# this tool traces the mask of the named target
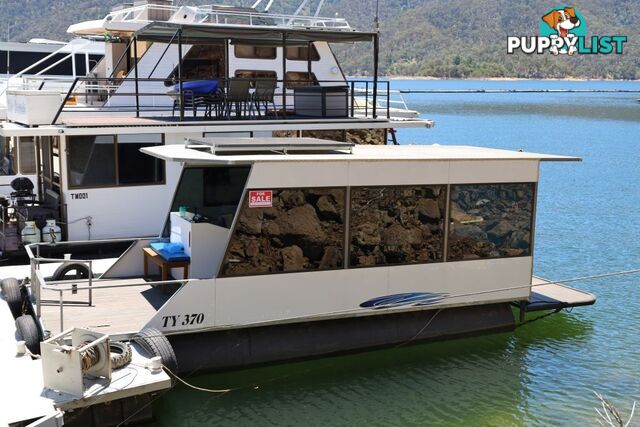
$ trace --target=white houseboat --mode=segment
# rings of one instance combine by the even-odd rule
[[[141,330],[167,336],[176,355],[165,362],[182,372],[243,367],[250,365],[463,335],[511,330],[515,323],[510,304],[519,303],[522,310],[557,309],[594,303],[594,296],[532,276],[536,201],[540,162],[579,160],[569,157],[463,146],[362,146],[342,142],[300,138],[231,139],[193,138],[183,144],[142,148],[146,154],[181,167],[179,183],[164,217],[168,223],[162,238],[137,240],[101,277],[62,282],[45,280],[40,268],[47,262],[74,263],[78,260],[49,259],[40,254],[52,244],[30,245],[33,270],[29,289],[36,301],[32,309],[41,336],[78,326],[108,334],[114,339],[130,339]],[[158,277],[149,261],[162,269]]]
[[[106,37],[105,54],[86,77],[78,74],[63,90],[50,86],[51,82],[40,75],[36,86],[29,76],[22,76],[23,86],[8,88],[8,120],[0,124],[0,188],[4,188],[0,250],[5,255],[20,254],[24,243],[40,240],[32,224],[24,231],[28,221],[34,221],[41,230],[53,218],[62,229],[58,240],[89,240],[157,236],[163,226],[169,198],[174,191],[180,172],[179,165],[142,155],[139,148],[183,143],[184,138],[238,136],[261,137],[314,137],[368,144],[386,144],[388,138],[395,139],[395,128],[433,126],[431,121],[412,118],[412,113],[392,115],[399,108],[391,101],[388,82],[377,80],[378,33],[355,31],[343,18],[276,14],[221,6],[172,6],[170,2],[148,1],[129,7],[119,7],[103,19],[71,25],[69,32],[77,37]],[[349,80],[344,75],[328,43],[357,43],[372,43],[374,73],[372,80]],[[46,231],[41,238],[51,240],[52,236]]]

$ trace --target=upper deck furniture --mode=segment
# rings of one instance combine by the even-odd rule
[[[299,116],[321,117],[325,118],[330,117],[348,117],[348,98],[349,88],[346,86],[308,86],[294,88],[294,98],[295,114]]]
[[[148,261],[150,261],[159,267],[161,272],[161,281],[169,281],[169,274],[171,268],[183,268],[183,274],[185,279],[189,277],[189,272],[190,260],[181,260],[169,261],[165,259],[156,251],[149,247],[143,248],[144,260],[144,278],[148,278]],[[166,289],[166,284],[163,284],[161,289],[164,293]]]

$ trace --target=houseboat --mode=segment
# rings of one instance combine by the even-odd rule
[[[74,263],[79,261],[50,259],[43,255],[52,244],[29,245],[33,269],[29,289],[35,299],[33,311],[41,335],[56,334],[74,325],[123,339],[131,339],[143,329],[168,338],[176,357],[170,365],[181,372],[223,369],[464,335],[510,330],[515,326],[511,305],[518,302],[522,309],[547,309],[592,304],[596,299],[590,294],[532,277],[536,204],[540,161],[578,161],[570,157],[462,146],[369,146],[308,138],[189,138],[182,144],[141,148],[145,155],[181,166],[177,188],[164,217],[167,225],[159,238],[137,240],[101,277],[63,282],[46,280],[39,267],[48,262]],[[73,294],[89,301],[68,303]]]
[[[22,88],[27,84],[33,87],[43,89],[46,84],[48,89],[54,87],[58,89],[68,89],[74,78],[78,76],[89,76],[91,71],[104,58],[104,43],[94,38],[76,38],[70,42],[66,42],[44,39],[33,39],[26,43],[16,42],[0,42],[0,120],[5,120],[7,112],[7,90],[10,86],[15,89]],[[23,79],[28,76],[27,82]]]
[[[64,89],[55,88],[47,77],[39,76],[37,86],[28,75],[22,76],[23,87],[7,89],[8,105],[7,120],[0,124],[0,184],[6,200],[1,204],[2,235],[0,248],[4,256],[22,253],[24,243],[55,238],[48,231],[37,233],[52,219],[61,230],[58,240],[98,240],[159,235],[169,200],[175,189],[180,171],[179,165],[142,155],[139,148],[183,143],[185,138],[212,137],[313,137],[365,144],[386,144],[388,139],[395,141],[395,129],[410,127],[431,127],[433,122],[414,117],[404,104],[394,104],[388,82],[377,79],[378,33],[355,31],[344,18],[278,14],[252,9],[217,6],[173,6],[168,2],[150,1],[116,9],[103,19],[73,24],[68,31],[80,41],[100,35],[106,40],[104,57],[92,67],[88,77],[79,73]],[[328,43],[372,43],[374,77],[370,80],[350,80],[344,76]]]

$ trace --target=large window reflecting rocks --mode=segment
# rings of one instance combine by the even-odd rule
[[[299,189],[269,190],[271,207],[251,207],[250,190],[242,203],[241,210],[222,266],[221,275],[226,276],[333,269],[343,267],[345,232],[344,228],[345,210],[345,188],[319,188],[317,189]]]
[[[535,187],[533,183],[508,184],[451,185],[450,224],[447,260],[451,261],[472,259],[523,256],[530,255],[531,249],[533,208]]]
[[[384,265],[419,263],[442,261],[443,257],[446,186],[400,186],[398,187],[372,187],[352,188],[351,194],[350,239],[350,266],[361,267]]]

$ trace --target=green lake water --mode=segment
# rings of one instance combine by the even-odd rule
[[[595,391],[607,395],[623,414],[628,414],[633,400],[640,400],[640,275],[586,281],[572,284],[597,294],[597,305],[558,313],[508,333],[427,344],[188,378],[192,383],[203,387],[235,389],[225,395],[212,395],[178,386],[153,403],[159,426],[388,426],[466,425],[477,426],[544,425],[597,425]],[[409,106],[438,123],[434,129],[401,130],[398,137],[402,144],[463,144],[581,156],[582,163],[552,163],[542,164],[535,241],[535,274],[554,279],[640,268],[640,102],[640,94],[548,94],[413,94],[404,96]],[[574,82],[398,81],[391,87],[411,89],[512,88],[640,89],[640,82]],[[634,425],[640,425],[639,413]]]

